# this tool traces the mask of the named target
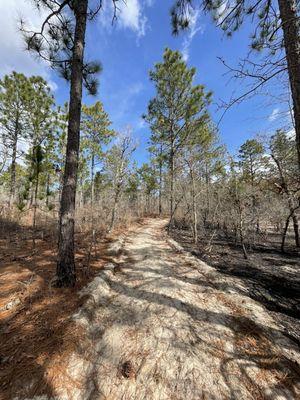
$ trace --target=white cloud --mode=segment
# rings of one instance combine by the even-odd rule
[[[120,15],[119,16],[121,24],[126,28],[131,29],[136,32],[138,36],[145,36],[145,30],[147,19],[145,15],[143,15],[141,7],[139,0],[127,0],[123,6],[120,11]]]
[[[0,75],[8,74],[14,70],[24,73],[26,75],[41,75],[48,81],[52,89],[56,90],[56,83],[49,81],[49,67],[44,63],[34,58],[29,52],[25,51],[25,46],[21,34],[18,29],[18,23],[21,18],[30,24],[31,27],[39,27],[43,17],[38,11],[34,9],[30,1],[22,0],[10,0],[8,1],[0,0],[0,25],[1,29],[0,42]]]
[[[115,23],[117,27],[125,29],[129,29],[136,33],[137,37],[139,38],[145,35],[148,20],[144,12],[144,7],[149,7],[153,4],[153,0],[124,0],[117,4],[118,8],[116,13],[117,19]],[[102,13],[99,14],[99,18],[100,24],[106,28],[110,28],[112,24],[112,19],[114,14],[113,5],[111,0],[105,0],[103,3]]]
[[[200,10],[193,10],[192,13],[189,18],[190,19],[189,30],[188,34],[187,35],[184,39],[183,45],[182,48],[182,53],[184,61],[188,61],[189,58],[190,46],[194,37],[199,31],[203,34],[203,28],[199,23],[200,14]]]
[[[272,122],[273,122],[278,119],[278,118],[280,114],[280,109],[278,108],[274,108],[272,112],[268,118],[269,121]]]

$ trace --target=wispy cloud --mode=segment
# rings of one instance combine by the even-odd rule
[[[39,29],[41,23],[45,17],[45,14],[41,13],[34,9],[28,1],[24,0],[12,0],[8,1],[0,1],[0,24],[1,28],[0,43],[0,75],[7,74],[14,70],[21,72],[27,75],[40,75],[47,79],[54,91],[57,87],[55,83],[49,80],[50,76],[50,68],[46,63],[35,59],[29,52],[25,51],[25,46],[21,35],[18,29],[18,22],[20,18],[29,23],[32,29]]]
[[[278,118],[280,114],[280,109],[278,108],[274,108],[272,112],[268,118],[269,121],[272,122],[273,122],[278,119]]]
[[[139,37],[145,35],[147,19],[142,10],[142,6],[139,0],[127,0],[126,4],[124,4],[120,12],[120,21],[124,28],[129,28],[136,32]]]
[[[134,32],[137,36],[139,38],[143,37],[146,33],[147,26],[148,20],[145,14],[145,8],[153,5],[153,0],[126,0],[126,1],[118,3],[118,8],[116,14],[117,19],[114,24],[119,28],[124,29],[128,29]],[[113,3],[109,0],[105,0],[103,3],[103,7],[102,12],[99,16],[100,25],[110,30],[112,25],[114,12]]]
[[[184,61],[188,61],[189,58],[190,48],[192,41],[195,36],[199,31],[203,34],[203,26],[199,24],[200,14],[200,10],[193,10],[190,16],[190,20],[189,31],[187,35],[184,39],[182,49],[182,53]]]

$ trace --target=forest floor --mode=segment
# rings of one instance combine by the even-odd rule
[[[24,255],[17,253],[16,260],[10,260],[10,265],[16,263],[20,269],[26,265],[29,273],[21,279],[12,279],[22,282],[23,291],[32,290],[33,295],[26,295],[10,308],[4,310],[4,327],[1,332],[0,394],[6,399],[116,400],[147,399],[153,400],[182,399],[230,400],[300,399],[300,348],[262,303],[250,297],[240,277],[220,271],[187,252],[165,233],[166,220],[150,218],[131,227],[128,231],[115,234],[115,240],[105,242],[102,249],[106,256],[94,262],[91,268],[94,278],[89,280],[81,280],[76,288],[66,292],[51,288],[48,279],[43,275],[53,263],[49,254],[49,243],[44,243],[44,250],[33,256],[40,267],[39,278],[36,271],[32,272],[32,262],[23,261]],[[17,272],[9,270],[8,260],[11,255],[7,252],[1,278]],[[30,287],[38,284],[38,279],[42,279],[47,298],[40,287],[35,294]]]
[[[197,244],[193,243],[191,229],[184,229],[178,227],[172,230],[172,237],[180,243],[184,249],[210,265],[223,274],[230,277],[234,277],[239,286],[241,292],[262,304],[270,312],[272,316],[281,327],[282,331],[294,341],[300,348],[300,252],[293,247],[293,235],[287,238],[286,252],[282,253],[280,249],[281,236],[274,234],[261,238],[248,252],[248,259],[244,258],[242,248],[234,239],[214,230],[205,233],[205,238],[199,231],[199,239]]]

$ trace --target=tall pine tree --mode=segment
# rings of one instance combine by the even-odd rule
[[[190,22],[193,8],[196,3],[200,4],[205,12],[211,12],[217,24],[230,36],[242,26],[247,18],[250,18],[251,22],[254,26],[254,33],[251,39],[251,48],[259,50],[267,49],[274,57],[277,53],[279,58],[271,63],[266,64],[267,70],[272,71],[266,75],[262,74],[262,68],[258,69],[257,74],[257,78],[261,81],[259,85],[263,84],[271,78],[287,68],[292,96],[296,135],[296,144],[298,160],[298,173],[300,173],[300,25],[299,4],[299,0],[232,0],[228,1],[218,0],[176,0],[171,12],[173,31],[176,35],[180,29],[184,29],[188,27]],[[283,47],[285,50],[285,57],[287,66],[283,65],[281,53]],[[273,68],[278,64],[278,70]]]
[[[188,68],[179,52],[166,49],[163,56],[163,62],[156,64],[154,70],[150,71],[150,80],[155,83],[156,91],[156,96],[149,102],[148,113],[144,117],[149,124],[152,132],[151,140],[153,144],[161,144],[163,149],[167,156],[168,162],[170,181],[169,209],[170,219],[169,227],[171,227],[173,222],[175,209],[175,197],[174,188],[176,169],[176,158],[187,143],[189,138],[195,131],[209,120],[207,109],[212,94],[205,92],[204,86],[200,85],[192,85],[196,72],[195,68]]]
[[[21,139],[26,139],[28,135],[28,104],[31,93],[29,79],[24,75],[13,71],[10,75],[6,75],[0,82],[0,124],[4,141],[10,152],[9,156],[11,160],[10,167],[10,203],[15,199],[16,185],[16,165],[18,154],[18,145]]]
[[[47,14],[39,30],[34,32],[26,27],[25,21],[21,21],[21,29],[24,35],[28,50],[38,54],[41,58],[45,60],[65,78],[70,82],[70,94],[68,126],[65,164],[60,206],[59,238],[58,243],[57,286],[73,286],[76,280],[74,250],[75,203],[79,154],[82,89],[83,83],[91,94],[97,94],[97,80],[94,75],[100,71],[101,67],[99,63],[85,61],[84,57],[85,41],[87,21],[95,18],[101,8],[102,0],[93,2],[86,0],[60,0],[56,1],[42,0],[32,0],[38,9],[43,9]],[[115,4],[118,0],[111,0],[116,9]]]
[[[102,154],[102,144],[108,144],[114,134],[114,132],[109,128],[111,124],[108,115],[105,111],[101,102],[97,101],[93,106],[83,106],[82,119],[82,124],[81,122],[82,129],[83,147],[88,153],[88,157],[90,160],[90,169],[91,191],[91,204],[93,208],[95,193],[95,184],[94,180],[95,176],[95,168],[97,160]]]

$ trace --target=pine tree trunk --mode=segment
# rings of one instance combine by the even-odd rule
[[[36,221],[37,203],[38,192],[39,182],[39,166],[37,166],[36,179],[34,193],[34,200],[33,219],[32,223],[33,233],[33,246],[35,247],[36,228]]]
[[[16,166],[17,148],[17,135],[13,143],[13,147],[11,165],[11,173],[10,192],[10,201],[9,199],[10,206],[13,201],[14,201],[15,195],[16,177]]]
[[[160,160],[159,169],[159,215],[163,214],[162,213],[162,164]]]
[[[204,222],[205,227],[207,227],[209,226],[210,210],[210,184],[208,172],[207,163],[205,163],[205,174],[206,192],[206,205],[205,220],[205,224]]]
[[[50,188],[50,173],[47,173],[46,186],[46,206],[48,209],[49,205],[49,198],[50,194],[49,196]]]
[[[15,124],[14,129],[14,133],[12,147],[12,153],[11,174],[11,178],[9,206],[15,200],[16,180],[16,166],[17,150],[19,131],[20,127],[19,125],[20,123],[19,118],[20,120],[19,110],[17,110]]]
[[[170,158],[170,219],[168,227],[168,231],[170,231],[173,225],[174,211],[174,156],[173,143],[171,147]]]
[[[293,106],[296,134],[296,140],[299,174],[300,172],[300,21],[297,9],[298,0],[278,0],[279,7],[284,39],[284,44],[286,53],[289,77],[293,102]]]
[[[94,178],[95,160],[95,156],[93,152],[92,151],[91,168],[91,206],[92,216],[91,220],[92,226],[92,232],[91,251],[95,241],[95,225],[94,206],[94,195],[95,189]]]
[[[196,191],[194,175],[192,169],[190,172],[192,187],[192,203],[193,221],[193,235],[194,243],[196,244],[198,241],[198,220],[196,202]]]
[[[94,185],[94,176],[95,162],[95,158],[94,153],[92,153],[91,166],[91,205],[93,209],[94,203]]]
[[[73,2],[76,21],[71,76],[70,99],[68,130],[65,167],[60,209],[59,234],[57,272],[57,286],[74,286],[76,279],[75,266],[74,245],[75,204],[78,166],[80,135],[81,106],[82,96],[82,75],[87,15],[88,4],[88,0],[78,0]]]
[[[197,244],[198,240],[198,233],[197,226],[198,228],[197,213],[195,199],[193,196],[193,229],[194,243]]]
[[[282,236],[281,248],[281,252],[284,253],[285,242],[288,229],[290,220],[290,214],[286,220],[286,221],[284,229]]]
[[[293,199],[287,183],[284,175],[280,161],[273,155],[275,154],[271,154],[271,156],[276,164],[279,174],[281,182],[281,186],[283,190],[287,197],[288,206],[290,211],[290,215],[289,218],[292,217],[293,223],[295,241],[296,247],[300,247],[299,228],[298,220],[297,216],[295,212],[295,208],[293,203]],[[284,244],[285,238],[286,233],[285,232],[283,243],[283,247],[281,248],[284,248]]]
[[[298,219],[296,214],[295,211],[294,211],[292,215],[293,224],[294,232],[295,241],[296,247],[300,248],[299,228]]]
[[[116,216],[117,208],[119,200],[119,192],[116,192],[114,200],[113,208],[112,211],[111,220],[108,232],[111,232],[113,229],[115,224],[115,220]]]

